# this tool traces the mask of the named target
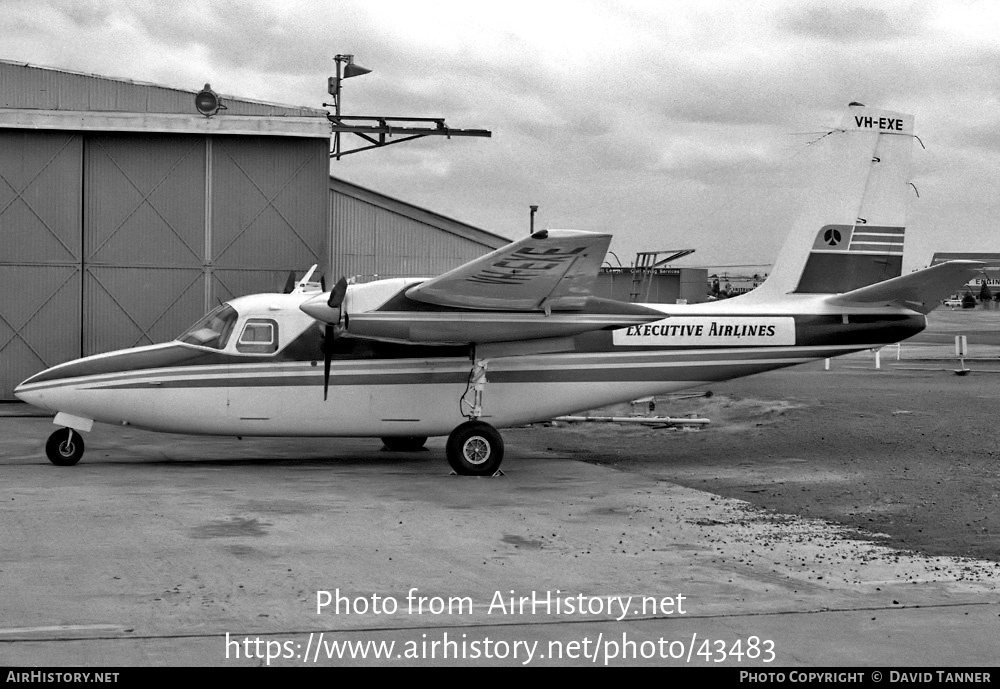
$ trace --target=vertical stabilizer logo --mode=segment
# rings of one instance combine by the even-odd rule
[[[896,226],[852,225],[825,225],[818,231],[812,248],[812,252],[831,253],[863,253],[896,256],[902,256],[904,244],[905,228]]]

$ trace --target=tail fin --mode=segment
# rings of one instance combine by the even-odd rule
[[[797,220],[766,282],[749,294],[759,298],[770,298],[789,293],[838,294],[900,276],[903,256],[905,210],[911,166],[913,130],[913,116],[851,104],[840,126],[813,144],[825,148],[815,169],[806,208]]]

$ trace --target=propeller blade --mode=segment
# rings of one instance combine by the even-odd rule
[[[324,401],[327,401],[333,349],[333,342],[335,337],[334,326],[328,324],[325,326],[323,347],[324,353]]]
[[[337,308],[342,304],[346,295],[348,283],[345,277],[341,277],[331,291],[328,302],[328,306],[332,308]]]
[[[295,270],[290,271],[283,290],[283,294],[288,294],[292,293],[296,286]]]

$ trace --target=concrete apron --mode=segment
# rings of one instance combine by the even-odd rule
[[[40,449],[51,427],[44,419],[2,419],[8,441],[0,458],[8,487],[1,502],[0,649],[6,665],[342,665],[347,660],[325,658],[331,641],[386,640],[398,644],[392,664],[635,664],[756,667],[819,666],[995,666],[998,613],[998,563],[949,558],[931,558],[885,549],[866,536],[818,521],[762,512],[737,501],[509,444],[504,477],[482,479],[448,476],[441,438],[429,441],[430,452],[403,454],[380,452],[376,440],[205,439],[104,428],[88,437],[88,454],[76,468],[50,467]],[[756,643],[756,658],[731,654],[737,640],[744,651]],[[489,656],[483,638],[507,641]],[[431,648],[429,642],[447,640],[466,646]],[[471,641],[480,641],[479,656],[471,656]],[[388,664],[369,659],[354,664]]]

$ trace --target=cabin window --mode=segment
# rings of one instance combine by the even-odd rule
[[[277,333],[278,327],[274,320],[266,319],[248,319],[237,343],[236,350],[242,353],[269,354],[277,351],[278,341]]]
[[[230,306],[223,304],[210,312],[176,339],[179,341],[190,344],[219,350],[224,349],[231,335],[239,316],[236,310]]]

